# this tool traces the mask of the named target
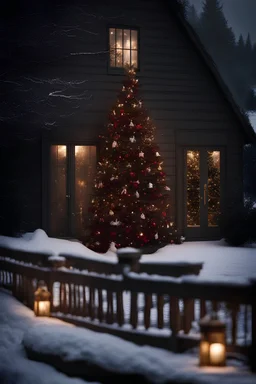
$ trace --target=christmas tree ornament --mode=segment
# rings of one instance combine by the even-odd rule
[[[159,152],[156,152],[156,157],[160,157],[160,156]]]
[[[153,184],[151,183],[149,183],[148,186],[148,188],[153,188]]]
[[[151,172],[151,168],[149,167],[145,169],[147,170],[146,171],[149,173]]]
[[[125,86],[123,86],[122,89],[123,93],[126,89]]]
[[[127,168],[131,168],[132,166],[129,162],[126,166]]]
[[[142,151],[139,153],[139,157],[145,158],[144,157],[144,153]]]
[[[140,195],[138,191],[136,191],[135,195],[138,199],[140,196]]]
[[[118,145],[119,144],[115,141],[113,141],[112,146],[112,148],[116,148]]]
[[[122,192],[121,190],[121,194],[122,194],[126,195],[127,193],[127,189],[126,188],[123,188]]]
[[[129,125],[130,127],[134,127],[133,121],[131,120]]]
[[[99,181],[98,188],[103,188],[103,184],[104,183],[100,182]]]
[[[145,215],[142,213],[140,217],[142,218],[140,219],[145,219]]]
[[[114,213],[111,209],[109,212],[109,216],[110,214],[111,216],[115,214]]]
[[[155,237],[156,241],[159,237],[158,233],[157,232],[154,237]]]
[[[135,136],[131,136],[133,137],[129,137],[131,138],[129,139],[131,143],[135,143],[136,141],[136,140]]]
[[[160,171],[161,169],[162,171],[162,167],[159,165],[157,169]]]
[[[113,115],[116,115],[116,111],[114,109],[113,111]]]
[[[170,188],[167,186],[166,185],[164,189],[170,191]]]
[[[141,109],[142,105],[142,101],[139,101],[139,106]]]
[[[115,221],[111,221],[110,224],[110,225],[115,226],[120,226],[121,224],[121,222],[116,219]]]

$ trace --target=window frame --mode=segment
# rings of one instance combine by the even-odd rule
[[[109,24],[107,27],[107,40],[108,60],[108,73],[111,74],[115,74],[119,75],[124,73],[124,66],[120,67],[114,67],[110,65],[110,29],[121,29],[122,31],[126,30],[135,31],[137,32],[137,65],[136,72],[140,72],[140,30],[137,26],[125,25],[113,24]],[[131,48],[130,51],[131,53]]]

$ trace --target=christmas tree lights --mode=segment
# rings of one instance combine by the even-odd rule
[[[180,243],[181,239],[176,230],[172,219],[169,215],[171,202],[170,189],[166,184],[166,176],[162,168],[163,162],[158,147],[154,142],[154,132],[155,128],[144,107],[142,102],[138,97],[138,82],[134,68],[128,68],[127,76],[115,105],[110,112],[106,135],[100,135],[99,159],[92,202],[89,210],[91,215],[90,236],[85,242],[88,247],[98,252],[106,252],[111,242],[114,242],[117,248],[129,246],[141,248],[151,245],[161,246],[172,243]]]

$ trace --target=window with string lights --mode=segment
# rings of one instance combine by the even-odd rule
[[[110,58],[109,62],[110,68],[123,68],[127,66],[133,66],[133,68],[138,69],[138,30],[134,29],[113,28],[109,28],[109,44]]]

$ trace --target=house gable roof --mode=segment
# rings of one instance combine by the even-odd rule
[[[164,0],[165,4],[171,13],[174,14],[183,31],[187,36],[192,43],[200,57],[208,68],[218,86],[231,108],[239,124],[242,128],[246,143],[256,143],[256,134],[253,128],[250,123],[248,118],[242,110],[237,104],[234,99],[228,87],[221,76],[214,61],[205,48],[201,41],[199,37],[192,27],[188,22],[182,12],[182,7],[177,6],[177,3],[173,5],[170,0]]]

